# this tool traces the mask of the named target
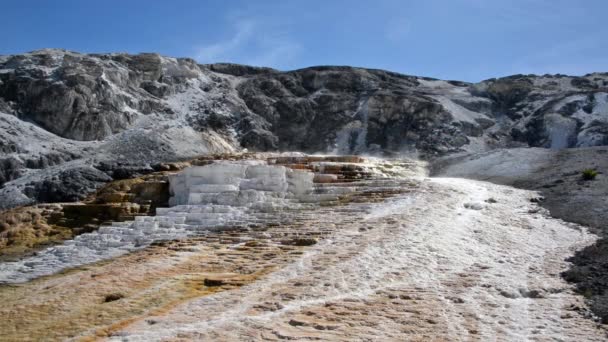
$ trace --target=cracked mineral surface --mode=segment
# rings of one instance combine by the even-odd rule
[[[113,223],[17,261],[0,264],[0,302],[0,340],[58,339],[130,341],[241,340],[473,340],[602,341],[607,338],[605,329],[590,319],[583,299],[559,276],[569,265],[564,259],[596,240],[584,227],[553,218],[534,201],[538,193],[474,180],[427,177],[421,162],[342,156],[308,156],[300,154],[277,154],[249,159],[209,161],[169,175],[172,207],[156,209],[156,216],[141,216],[132,221]]]

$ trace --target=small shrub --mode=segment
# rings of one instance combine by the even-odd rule
[[[586,169],[582,171],[582,178],[585,180],[594,180],[598,174],[598,173],[596,170],[592,169]]]
[[[581,291],[583,296],[587,299],[591,299],[592,298],[594,294],[592,289],[590,288],[586,288]]]

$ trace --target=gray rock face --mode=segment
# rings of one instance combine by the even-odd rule
[[[86,194],[94,191],[105,183],[113,179],[101,171],[92,167],[79,167],[65,170],[49,178],[36,183],[33,183],[26,187],[24,192],[29,198],[34,198],[39,202],[51,203],[54,202],[70,202],[82,200]]]
[[[473,86],[472,93],[493,100],[492,111],[496,120],[507,120],[510,138],[530,146],[558,148],[599,146],[608,144],[606,132],[608,131],[608,73],[593,73],[580,78],[560,75],[531,76],[517,75],[505,78],[485,81]]]
[[[186,117],[185,123],[199,131],[210,129],[236,132],[236,138],[244,147],[263,150],[294,149],[310,152],[333,151],[353,153],[375,151],[396,152],[415,149],[424,154],[432,155],[458,151],[470,142],[470,137],[484,137],[484,143],[508,145],[517,142],[546,148],[605,145],[608,127],[606,121],[608,74],[591,74],[584,77],[519,75],[472,84],[434,80],[382,71],[347,67],[316,67],[288,72],[231,64],[198,65],[189,58],[171,58],[149,53],[137,55],[117,54],[81,54],[60,50],[40,50],[25,55],[3,56],[0,60],[0,110],[35,123],[48,131],[65,138],[76,140],[99,140],[131,128],[141,116],[156,114],[167,120]],[[490,127],[494,136],[485,136]]]
[[[316,67],[286,72],[271,69],[231,64],[200,65],[188,58],[172,58],[150,53],[136,55],[120,54],[83,54],[61,50],[47,49],[20,55],[0,56],[0,187],[0,191],[31,199],[33,192],[23,193],[30,183],[43,181],[52,169],[61,170],[68,165],[104,166],[99,170],[112,177],[150,168],[149,163],[184,159],[211,152],[224,152],[246,148],[252,150],[298,150],[306,152],[397,155],[404,154],[428,158],[463,152],[479,152],[497,148],[531,146],[559,148],[608,144],[608,74],[591,74],[583,77],[519,75],[472,84],[402,75],[386,71],[346,67]]]
[[[167,77],[176,82],[197,74],[189,69],[199,70],[194,61],[187,59],[172,60],[173,66],[156,54],[145,54],[130,56],[121,54],[99,55],[85,55],[55,50],[43,50],[24,55],[9,56],[0,67],[6,71],[0,74],[0,96],[20,118],[32,121],[49,131],[63,137],[78,140],[98,140],[128,128],[136,117],[136,113],[167,112],[167,108],[156,100],[170,90],[161,77]],[[176,73],[171,73],[171,68],[177,69]]]
[[[345,67],[317,67],[285,73],[269,73],[250,78],[240,84],[237,89],[249,110],[260,118],[248,133],[257,135],[258,139],[247,138],[241,143],[249,148],[334,152],[339,153],[365,153],[371,150],[397,153],[413,149],[419,149],[427,153],[455,151],[469,141],[458,125],[452,125],[452,118],[443,106],[419,88],[417,78],[376,70],[368,70]]]

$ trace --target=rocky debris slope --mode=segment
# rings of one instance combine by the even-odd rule
[[[12,115],[0,114],[0,125],[6,121],[6,130],[0,129],[0,139],[7,137],[5,141],[11,152],[0,154],[0,177],[6,181],[0,184],[0,209],[46,202],[65,202],[82,200],[110,181],[136,177],[159,170],[161,165],[210,153],[234,151],[232,147],[214,133],[200,134],[184,129],[162,125],[145,129],[135,128],[113,136],[101,142],[87,142],[64,139],[43,130],[35,125],[19,120]]]
[[[431,166],[431,175],[440,176],[470,178],[535,190],[541,192],[545,197],[541,204],[551,211],[552,216],[596,228],[595,232],[608,234],[608,199],[606,195],[608,191],[608,147],[588,148],[555,150],[535,148],[501,149],[484,153],[448,157],[436,160]],[[593,180],[584,180],[582,174],[585,169],[597,170],[600,174]]]
[[[137,55],[119,54],[82,54],[63,50],[47,49],[20,55],[0,56],[0,150],[1,208],[43,201],[45,179],[58,184],[60,194],[66,186],[50,178],[68,168],[80,175],[87,166],[81,185],[62,198],[89,193],[103,182],[95,169],[110,176],[148,169],[155,163],[181,160],[208,153],[233,151],[243,148],[268,151],[279,150],[351,154],[413,154],[426,158],[465,151],[476,152],[500,147],[537,146],[558,148],[603,145],[608,144],[608,74],[590,74],[583,77],[518,75],[474,84],[403,75],[386,71],[346,67],[317,67],[285,72],[270,69],[228,64],[200,65],[188,58],[170,58],[151,53]]]
[[[544,196],[537,199],[540,204],[549,210],[552,216],[588,226],[602,238],[598,242],[578,252],[571,260],[574,264],[564,275],[566,279],[577,284],[580,293],[588,299],[592,309],[604,322],[608,322],[608,294],[606,290],[608,283],[608,176],[608,147],[594,147],[588,148],[554,150],[525,148],[493,151],[485,153],[445,158],[437,161],[432,166],[432,175],[470,178],[539,191]],[[586,169],[597,170],[598,174],[593,180],[586,180],[581,176]]]

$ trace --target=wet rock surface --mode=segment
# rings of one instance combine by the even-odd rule
[[[168,176],[162,172],[131,179],[111,182],[81,202],[66,202],[51,204],[42,204],[12,209],[0,212],[0,259],[10,260],[18,258],[50,245],[56,244],[80,234],[95,231],[100,225],[114,221],[132,220],[137,216],[153,215],[158,206],[168,206],[169,194]]]
[[[537,203],[548,210],[552,216],[587,226],[601,238],[597,243],[579,251],[569,260],[574,265],[562,275],[569,281],[575,283],[579,292],[587,298],[595,315],[605,323],[608,318],[608,295],[606,291],[608,280],[606,270],[608,266],[608,246],[605,241],[608,234],[608,178],[606,174],[608,167],[608,147],[595,147],[580,149],[569,149],[556,151],[543,149],[522,149],[500,150],[487,153],[448,158],[436,162],[432,169],[432,174],[456,177],[463,177],[489,181],[539,191],[543,196],[531,197],[530,201]],[[586,169],[594,169],[600,173],[594,180],[584,180],[582,172]],[[540,212],[541,207],[535,211]]]
[[[537,193],[488,183],[456,179],[424,179],[424,167],[417,162],[372,160],[355,156],[324,157],[297,155],[274,155],[259,159],[238,155],[229,160],[201,160],[170,177],[173,201],[187,201],[170,208],[156,208],[156,217],[143,217],[133,223],[107,225],[88,248],[107,250],[135,231],[144,227],[153,236],[160,227],[166,236],[130,253],[115,253],[111,258],[14,285],[0,285],[1,314],[8,319],[0,321],[0,336],[5,339],[68,338],[98,338],[110,340],[191,340],[296,339],[348,340],[379,339],[443,340],[456,338],[519,340],[605,340],[606,332],[588,319],[585,303],[558,274],[567,268],[564,258],[595,240],[585,229],[551,218],[529,199],[540,197]],[[23,260],[19,270],[5,263],[0,274],[12,281],[35,278],[45,259],[44,253]],[[181,228],[198,226],[205,233],[177,237],[164,218],[187,219]],[[100,194],[100,198],[124,198],[124,187],[137,188],[123,180]],[[337,175],[333,182],[309,183],[316,173]],[[483,210],[467,210],[466,203],[486,203]],[[239,205],[240,195],[255,196],[265,196]],[[69,249],[64,249],[58,256],[70,259]],[[246,209],[250,218],[233,214]],[[213,226],[210,221],[224,218],[223,224]],[[223,210],[220,216],[202,208]]]
[[[292,264],[248,286],[184,304],[168,313],[154,317],[155,326],[138,323],[128,327],[112,339],[171,339],[173,335],[188,339],[243,339],[291,340],[306,339],[336,340],[395,339],[418,340],[449,340],[455,338],[521,340],[549,339],[576,340],[583,336],[589,340],[604,340],[605,334],[567,304],[573,294],[557,275],[544,276],[566,266],[558,251],[566,246],[556,240],[540,257],[544,261],[534,267],[535,277],[511,274],[530,267],[522,258],[528,248],[539,252],[538,240],[530,237],[544,234],[542,226],[550,223],[539,217],[533,222],[519,215],[508,223],[512,228],[493,229],[495,214],[509,216],[510,205],[517,207],[530,193],[506,188],[501,195],[501,188],[481,183],[446,179],[421,185],[413,194],[414,200],[401,197],[386,203],[392,210],[380,207],[369,212],[362,221],[352,212],[352,219],[340,218],[345,225],[303,255],[301,262]],[[499,201],[496,211],[485,213],[466,211],[461,203],[484,197],[489,193]],[[579,234],[565,225],[554,237],[569,231],[570,239]],[[471,255],[472,259],[461,264],[466,258],[447,256],[452,252]],[[430,219],[437,210],[445,221],[445,225]],[[462,248],[469,238],[475,240],[475,248]],[[437,197],[427,199],[423,193],[430,188]],[[533,229],[521,230],[520,224],[534,225]],[[418,230],[416,221],[419,216],[425,224]],[[448,210],[442,211],[444,200],[450,202]],[[522,254],[515,255],[512,249],[515,245]],[[367,225],[375,226],[370,230],[360,230]],[[434,236],[436,228],[443,233]]]
[[[191,162],[202,166],[192,166],[173,174],[154,174],[136,179],[113,182],[99,191],[88,202],[62,205],[60,211],[54,215],[54,221],[64,226],[73,227],[74,239],[39,252],[35,256],[16,262],[0,265],[0,281],[18,282],[57,272],[63,269],[118,256],[163,240],[178,239],[224,229],[242,229],[264,225],[275,225],[299,219],[299,211],[310,211],[320,206],[327,207],[355,202],[373,202],[401,192],[397,185],[409,183],[404,177],[421,172],[419,163],[403,160],[387,161],[376,159],[370,160],[355,156],[308,156],[299,154],[268,156],[262,154],[237,156],[234,161],[199,159]],[[314,238],[302,237],[282,241],[284,245],[307,246],[317,243]],[[335,175],[332,182],[314,182],[315,174]]]

